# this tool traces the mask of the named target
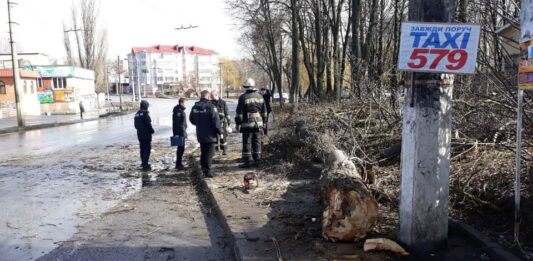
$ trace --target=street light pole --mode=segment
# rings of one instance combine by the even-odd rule
[[[120,61],[120,56],[117,56],[117,72],[118,78],[117,87],[117,91],[119,94],[119,108],[121,112],[123,110],[122,103],[122,96],[121,79],[121,75],[120,77],[121,71],[120,65],[121,59]]]
[[[16,5],[16,3],[12,1],[8,0],[7,2],[8,8],[8,14],[10,42],[12,63],[13,79],[13,83],[15,91],[15,100],[16,104],[17,116],[18,127],[24,127],[25,123],[22,106],[23,106],[20,95],[20,89],[19,91],[20,81],[20,75],[17,54],[17,48],[14,36],[13,29],[13,25],[14,23],[11,19],[11,13],[12,5]]]
[[[222,84],[223,83],[222,76],[222,64],[220,61],[219,66],[219,83],[220,81],[219,88],[219,97],[221,98],[223,97]]]

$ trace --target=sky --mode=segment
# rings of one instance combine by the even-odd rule
[[[132,47],[144,47],[158,44],[171,45],[192,45],[215,50],[225,58],[240,58],[244,56],[240,51],[237,42],[238,33],[233,21],[228,13],[223,0],[98,0],[100,5],[99,21],[101,26],[106,26],[108,34],[109,57],[125,56],[130,52]],[[12,20],[17,22],[15,37],[24,52],[34,52],[45,53],[61,62],[65,56],[63,44],[63,21],[70,21],[70,11],[72,0],[10,0],[19,3],[13,9]],[[7,0],[0,0],[0,39],[8,37]],[[174,30],[178,27],[192,25],[198,26],[198,28],[186,30]]]

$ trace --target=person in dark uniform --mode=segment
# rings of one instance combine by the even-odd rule
[[[200,161],[203,173],[205,177],[212,177],[215,175],[211,170],[211,165],[215,147],[218,141],[218,136],[222,133],[220,121],[217,109],[208,98],[210,94],[207,90],[201,91],[201,97],[200,101],[196,102],[192,109],[189,119],[192,124],[196,126],[196,131],[198,142],[200,143],[201,153],[201,157]]]
[[[79,102],[80,115],[80,119],[84,120],[83,119],[83,114],[85,111],[85,109],[82,101]]]
[[[267,112],[267,116],[266,118],[264,131],[263,131],[265,135],[268,135],[268,120],[270,115],[272,111],[271,104],[271,91],[263,87],[260,92],[263,97],[265,101]]]
[[[179,98],[179,104],[174,107],[172,121],[173,119],[173,134],[176,138],[180,138],[187,139],[187,134],[186,130],[187,128],[187,120],[185,111],[186,107],[187,99],[185,98]],[[177,145],[177,154],[175,170],[183,170],[184,168],[182,161],[183,156],[185,148],[185,143],[182,145]]]
[[[227,142],[228,134],[227,129],[230,125],[230,116],[229,112],[228,107],[225,101],[215,93],[213,92],[211,96],[211,101],[213,104],[217,109],[219,117],[221,122],[221,126],[223,134],[220,138],[219,146],[223,153],[223,155],[227,155]]]
[[[151,149],[152,134],[155,132],[152,126],[151,121],[148,110],[149,104],[147,101],[143,100],[140,104],[140,109],[135,115],[134,120],[134,124],[137,131],[137,136],[140,143],[140,153],[142,164],[141,163],[142,169],[146,171],[151,170],[150,164],[148,164],[150,155]]]
[[[238,166],[242,168],[258,167],[261,156],[261,137],[267,121],[267,110],[265,101],[262,95],[258,93],[255,87],[255,81],[250,78],[243,83],[243,87],[247,91],[239,97],[236,113],[235,121],[238,129],[243,135],[243,142],[242,157],[244,164]],[[251,160],[253,157],[254,163],[252,166]]]

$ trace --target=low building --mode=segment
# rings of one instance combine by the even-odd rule
[[[38,98],[38,81],[40,77],[39,73],[32,71],[20,70],[20,86],[19,86],[21,102],[22,104],[23,114],[28,115],[41,115],[41,110]],[[16,115],[16,105],[15,90],[13,82],[13,73],[12,69],[0,69],[0,118],[15,117]]]
[[[79,112],[79,101],[83,102],[85,109],[92,109],[97,108],[97,96],[95,90],[95,73],[91,70],[70,66],[31,66],[33,70],[40,73],[41,77],[38,82],[38,95],[41,106],[41,110],[46,113],[53,113],[57,114],[68,113],[75,113]]]

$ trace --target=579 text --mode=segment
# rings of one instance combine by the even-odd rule
[[[422,69],[426,67],[430,62],[429,69],[436,69],[443,61],[446,65],[444,66],[449,70],[458,70],[464,67],[468,59],[468,54],[465,50],[461,49],[456,49],[452,50],[446,49],[424,49],[418,48],[414,49],[410,57],[410,62],[408,62],[408,66],[413,69]]]

